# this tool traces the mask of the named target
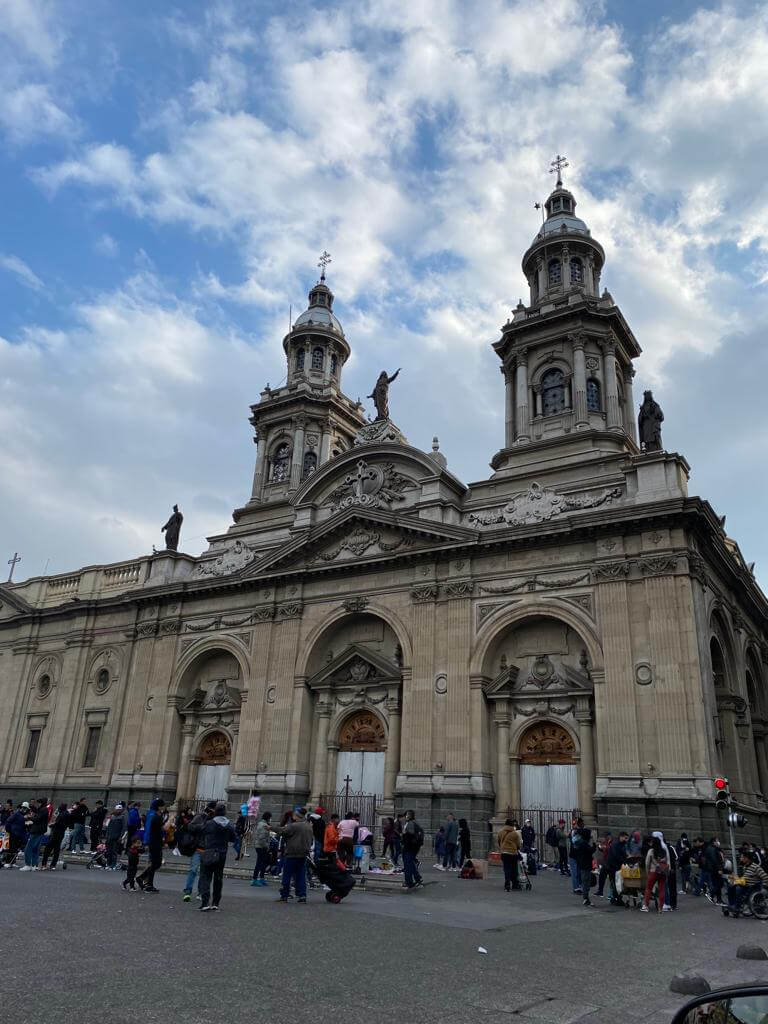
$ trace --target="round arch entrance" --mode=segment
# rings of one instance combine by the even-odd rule
[[[380,718],[372,711],[360,710],[347,717],[341,724],[339,732],[336,780],[336,789],[340,792],[348,785],[350,791],[381,795],[384,788],[386,737],[385,728]]]
[[[561,725],[551,721],[542,721],[529,726],[521,736],[519,746],[521,796],[523,809],[570,810],[579,807],[579,783],[575,744],[571,734]]]
[[[206,735],[200,743],[199,762],[195,795],[196,800],[217,800],[226,801],[228,785],[231,767],[232,747],[229,737],[223,731],[214,731]]]

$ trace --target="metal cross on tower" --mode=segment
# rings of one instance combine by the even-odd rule
[[[562,183],[562,169],[569,166],[567,159],[559,154],[556,157],[550,164],[550,173],[556,173],[557,177],[556,184],[561,187]]]
[[[9,574],[8,581],[6,582],[11,583],[16,564],[22,560],[18,553],[19,552],[15,552],[13,558],[7,561],[11,568]]]
[[[332,261],[330,254],[325,250],[324,250],[320,257],[317,265],[321,268],[321,280],[325,280],[325,273],[327,265]]]

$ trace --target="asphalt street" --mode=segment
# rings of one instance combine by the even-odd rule
[[[88,871],[80,864],[54,874],[0,871],[3,956],[0,961],[3,1019],[28,1022],[207,1024],[259,1020],[277,1024],[321,1024],[339,1020],[378,1024],[457,1021],[481,1024],[572,1024],[586,1022],[667,1022],[684,999],[667,991],[671,976],[680,971],[696,971],[715,985],[753,981],[768,983],[767,965],[735,959],[737,945],[747,942],[768,946],[768,923],[727,919],[702,898],[681,897],[679,912],[657,915],[613,908],[598,899],[595,909],[583,908],[566,880],[550,872],[536,876],[533,891],[504,894],[498,875],[483,883],[426,870],[427,887],[411,894],[352,893],[339,907],[325,903],[322,891],[310,891],[308,905],[276,903],[277,886],[261,889],[227,878],[220,913],[204,913],[181,901],[183,875],[159,872],[160,895],[123,892],[120,873]]]

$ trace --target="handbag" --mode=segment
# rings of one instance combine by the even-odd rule
[[[221,863],[226,856],[226,854],[221,851],[214,849],[207,849],[202,852],[201,859],[201,865],[210,866],[214,867]]]

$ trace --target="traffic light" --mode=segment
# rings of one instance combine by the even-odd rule
[[[728,779],[723,777],[719,777],[714,780],[715,793],[715,806],[718,811],[729,811],[731,804],[731,797],[729,787]]]

